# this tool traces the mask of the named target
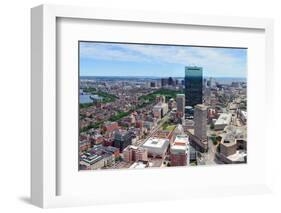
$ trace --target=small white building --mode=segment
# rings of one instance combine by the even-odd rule
[[[148,155],[154,157],[159,157],[163,158],[163,157],[165,154],[169,145],[169,141],[168,139],[158,138],[150,138],[141,146],[148,150]]]
[[[241,110],[240,115],[241,120],[245,125],[247,121],[247,111],[245,111]]]
[[[232,116],[232,114],[228,113],[222,113],[216,121],[214,125],[214,129],[217,130],[223,130],[226,126],[230,124]]]
[[[104,156],[93,154],[87,153],[83,155],[80,160],[80,165],[86,167],[86,169],[91,170],[101,169],[101,168],[112,165],[114,162],[113,155],[104,155]]]
[[[138,161],[136,162],[135,162],[128,168],[133,169],[131,168],[136,169],[140,169],[147,168],[149,165],[148,161]]]

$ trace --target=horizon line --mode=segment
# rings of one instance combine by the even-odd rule
[[[168,77],[177,78],[185,78],[185,76],[113,76],[115,75],[110,76],[94,75],[96,76],[86,75],[81,75],[78,77],[142,77],[157,78],[170,78]],[[247,76],[243,77],[245,76],[241,77],[243,76],[203,76],[204,79],[205,77],[212,78],[247,78]]]

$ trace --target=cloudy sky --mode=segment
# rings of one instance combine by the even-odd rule
[[[189,46],[146,45],[136,44],[99,43],[92,42],[80,42],[80,76],[145,76],[166,77],[170,76],[175,77],[184,77],[184,66],[198,66],[203,67],[204,76],[221,77],[246,77],[247,65],[247,49],[227,48],[193,47]]]

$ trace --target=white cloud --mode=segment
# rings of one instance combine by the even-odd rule
[[[128,50],[130,49],[123,48],[123,45],[115,44],[109,44],[111,43],[106,44],[86,43],[82,43],[80,47],[80,55],[82,58],[95,59],[104,60],[108,60],[113,61],[111,60],[122,61],[132,61],[136,62],[143,61],[147,61],[144,57],[140,57],[137,53],[133,53]]]
[[[81,57],[83,58],[105,60],[140,62],[170,64],[192,65],[201,66],[208,72],[214,72],[218,75],[230,75],[234,76],[243,74],[245,77],[246,71],[246,57],[245,50],[238,49],[222,48],[191,47],[181,46],[172,46],[150,45],[121,44],[103,43],[81,43]]]

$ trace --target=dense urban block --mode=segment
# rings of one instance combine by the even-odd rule
[[[95,75],[94,70],[90,76],[80,74],[79,119],[79,152],[80,170],[125,169],[123,168],[134,169],[142,168],[190,166],[247,163],[247,83],[245,78],[225,77],[210,76],[209,66],[200,63],[190,66],[188,62],[179,66],[179,76],[169,76],[169,71],[160,76],[146,75],[135,72],[130,76],[122,75],[114,72],[115,66],[111,69],[112,75]],[[120,46],[111,44],[109,51],[115,51],[119,48],[131,47],[130,51],[139,51],[147,45],[137,46]],[[108,61],[117,59],[111,57]]]

